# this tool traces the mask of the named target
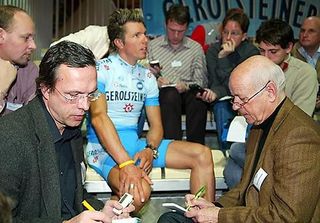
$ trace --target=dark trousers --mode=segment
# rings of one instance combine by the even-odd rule
[[[168,87],[160,89],[159,97],[160,103],[162,122],[164,130],[164,138],[168,139],[172,139],[181,140],[182,138],[181,119],[181,115],[185,113],[186,115],[186,131],[187,141],[200,143],[204,145],[206,123],[207,115],[207,104],[200,99],[197,99],[194,94],[190,92],[180,93],[173,87]]]
[[[160,216],[160,217],[157,223],[193,223],[193,221],[189,218],[185,217],[183,214],[172,212],[167,212]]]

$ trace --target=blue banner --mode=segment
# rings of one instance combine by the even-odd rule
[[[173,3],[179,3],[189,7],[191,18],[191,22],[187,34],[190,34],[196,25],[212,21],[217,22],[221,22],[225,16],[227,10],[231,8],[242,8],[250,19],[250,24],[248,32],[248,36],[255,36],[255,32],[263,21],[273,18],[279,18],[289,23],[293,29],[296,37],[298,37],[299,29],[304,18],[313,15],[320,15],[320,0],[143,0],[142,7],[148,32],[151,35],[160,35],[165,33],[165,20],[164,13]]]

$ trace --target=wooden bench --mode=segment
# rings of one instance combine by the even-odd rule
[[[166,191],[169,192],[182,191],[186,191],[190,190],[190,170],[181,170],[166,168],[153,168],[149,176],[151,177],[153,183],[152,188],[154,192],[162,192]],[[100,193],[110,193],[111,190],[107,183],[92,169],[88,167],[86,175],[85,187],[89,193],[99,194]],[[227,190],[228,188],[224,181],[223,172],[224,167],[226,163],[226,158],[220,150],[212,150],[212,153],[214,161],[214,169],[216,180],[216,190]]]

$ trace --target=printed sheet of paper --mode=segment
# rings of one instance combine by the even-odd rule
[[[245,141],[247,125],[248,125],[243,116],[236,116],[232,121],[229,128],[227,137],[227,141],[232,142],[240,142],[244,143]]]

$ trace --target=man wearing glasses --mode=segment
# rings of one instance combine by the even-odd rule
[[[82,201],[89,198],[83,187],[84,183],[85,169],[83,153],[82,136],[79,126],[91,102],[97,99],[100,95],[96,92],[97,84],[97,76],[95,59],[91,51],[75,43],[63,41],[50,48],[44,56],[41,62],[39,76],[36,81],[37,87],[37,96],[27,105],[13,113],[0,119],[0,161],[1,165],[0,178],[0,190],[4,192],[13,200],[12,212],[13,222],[100,222],[109,223],[113,219],[118,217],[112,211],[113,207],[121,209],[121,205],[116,201],[108,201],[105,205],[94,199],[98,211],[83,211]],[[123,216],[128,216],[128,212],[133,211],[135,207],[131,206],[123,211]]]
[[[260,55],[251,57],[235,68],[230,77],[229,86],[233,96],[232,105],[233,109],[243,115],[248,123],[253,125],[247,144],[247,149],[244,173],[240,182],[237,186],[229,191],[214,203],[208,202],[204,199],[194,199],[194,195],[186,195],[186,201],[192,208],[183,215],[175,213],[166,213],[159,219],[159,223],[190,222],[202,222],[221,223],[236,222],[240,223],[263,222],[318,222],[320,218],[320,192],[319,188],[320,166],[320,127],[304,112],[298,107],[294,105],[290,99],[285,96],[285,77],[281,68],[268,59]]]
[[[260,54],[268,58],[281,67],[285,75],[286,82],[285,91],[286,96],[296,105],[310,116],[313,114],[315,107],[318,88],[317,74],[315,69],[308,64],[290,55],[294,41],[293,31],[289,24],[278,19],[272,19],[262,23],[256,32],[256,41],[259,45]],[[236,185],[240,180],[243,169],[246,148],[244,143],[233,143],[230,149],[230,156],[224,171],[225,178],[229,187]]]

